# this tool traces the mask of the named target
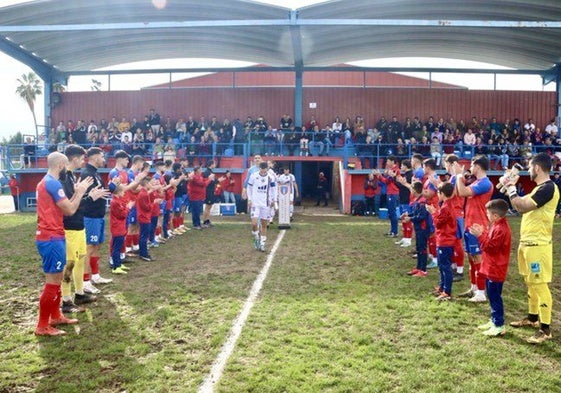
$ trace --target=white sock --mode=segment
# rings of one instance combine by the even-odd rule
[[[264,245],[266,241],[266,236],[260,236],[260,241],[262,245]]]
[[[258,239],[259,237],[259,232],[257,231],[252,231],[252,236],[253,234],[254,238]]]
[[[132,248],[130,247],[126,247],[126,253],[130,253],[132,250]]]
[[[477,293],[477,286],[476,284],[472,284],[471,287],[472,291],[475,293]]]
[[[92,278],[97,280],[98,279],[101,277],[100,274],[92,274]]]
[[[457,272],[458,274],[462,274],[464,269],[464,267],[462,266],[458,266],[457,268]]]
[[[126,255],[123,253],[121,253],[120,256],[121,259],[125,259]]]
[[[62,300],[66,302],[72,301],[72,297],[70,296],[64,296],[63,295]]]
[[[139,246],[138,244],[136,245],[133,244],[132,249],[133,251],[137,251],[139,250]]]
[[[475,293],[477,296],[481,296],[485,297],[486,296],[485,291],[486,290],[481,290],[477,289],[475,292]]]

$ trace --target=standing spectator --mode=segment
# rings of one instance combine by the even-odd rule
[[[553,262],[552,247],[552,235],[555,212],[559,199],[559,189],[550,178],[550,172],[552,164],[551,158],[546,153],[539,153],[531,159],[529,170],[531,180],[536,183],[536,187],[528,194],[523,197],[519,197],[515,184],[519,177],[516,177],[508,183],[506,192],[514,209],[523,215],[520,230],[520,242],[518,250],[518,266],[519,272],[523,277],[528,289],[528,316],[520,321],[510,322],[512,327],[532,327],[540,329],[533,336],[527,339],[529,343],[538,344],[552,338],[550,329],[552,306],[552,296],[548,285],[552,279],[552,266]]]
[[[508,203],[502,199],[495,199],[486,204],[487,213],[491,226],[489,230],[478,224],[474,224],[469,230],[471,234],[478,237],[483,251],[481,273],[485,275],[487,295],[489,299],[491,310],[491,319],[488,323],[478,326],[479,329],[484,330],[483,334],[487,336],[495,336],[504,335],[506,332],[504,324],[504,309],[502,297],[502,293],[503,285],[507,275],[510,254],[511,242],[511,230],[506,217],[509,207]]]
[[[158,133],[160,129],[161,123],[160,115],[154,110],[156,109],[150,109],[150,111],[148,115],[147,114],[148,120],[148,124],[152,130],[154,134]]]
[[[328,181],[324,173],[320,172],[318,176],[317,187],[317,195],[316,206],[319,206],[321,201],[322,202],[324,207],[328,206],[327,191],[328,193]]]
[[[225,176],[221,183],[223,191],[225,204],[226,203],[234,203],[235,205],[236,201],[234,192],[235,184],[236,184],[235,180],[232,176],[232,174],[228,169],[225,174]]]
[[[364,185],[364,192],[366,209],[365,214],[371,216],[377,215],[379,207],[379,199],[380,191],[378,185],[378,179],[374,177],[374,173],[370,172],[365,180]],[[378,195],[378,204],[376,204],[376,198]]]
[[[36,246],[41,257],[43,270],[45,274],[45,284],[39,300],[39,316],[35,334],[42,336],[55,336],[67,334],[64,330],[59,330],[54,326],[79,323],[77,319],[68,319],[60,312],[61,290],[61,284],[66,263],[66,256],[65,235],[63,221],[63,214],[71,215],[75,213],[79,206],[82,198],[93,182],[91,178],[86,177],[75,185],[75,193],[73,198],[69,200],[66,196],[59,180],[61,173],[66,171],[68,160],[62,153],[54,152],[49,154],[47,161],[48,169],[47,173],[37,186],[37,217]]]
[[[203,208],[206,195],[206,190],[209,183],[214,180],[215,175],[212,172],[206,179],[202,173],[202,168],[199,166],[195,166],[193,171],[189,176],[188,189],[187,187],[191,211],[193,229],[199,230],[202,229],[200,217],[203,212]]]
[[[222,177],[216,180],[213,171],[216,166],[214,160],[207,161],[207,166],[203,175],[205,179],[210,179],[206,187],[206,194],[204,210],[203,215],[203,222],[202,227],[207,228],[212,226],[210,219],[210,212],[214,203],[215,199],[215,189],[218,183],[224,179]]]
[[[16,178],[16,174],[12,174],[8,183],[9,189],[10,187],[10,192],[13,198],[15,211],[19,211],[19,184]]]

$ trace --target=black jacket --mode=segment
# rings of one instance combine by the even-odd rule
[[[64,229],[69,230],[84,230],[84,200],[82,200],[78,209],[72,216],[64,216],[63,220],[64,224]],[[64,181],[61,181],[64,191],[68,199],[72,198],[75,192],[75,188],[76,178],[72,171],[67,171]]]
[[[94,202],[89,196],[89,191],[97,186],[101,186],[101,188],[105,188],[105,184],[97,172],[97,168],[89,164],[87,164],[83,171],[82,170],[81,179],[84,179],[89,176],[93,178],[94,180],[93,184],[89,187],[86,193],[82,203],[84,208],[84,217],[93,218],[104,218],[106,211],[106,201],[104,198],[100,198]]]

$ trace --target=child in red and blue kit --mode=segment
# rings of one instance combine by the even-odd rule
[[[152,201],[149,194],[150,190],[150,185],[151,177],[146,177],[141,180],[136,203],[137,207],[138,221],[140,228],[139,257],[143,260],[149,262],[153,261],[153,259],[148,253],[148,243],[150,235],[151,221],[152,205],[153,199]]]
[[[486,336],[501,336],[505,334],[506,330],[504,324],[504,309],[502,297],[502,288],[507,275],[508,269],[511,245],[511,230],[506,217],[509,207],[507,202],[502,199],[496,199],[490,201],[485,205],[487,216],[492,226],[488,229],[479,224],[473,224],[469,229],[470,233],[478,238],[482,252],[482,261],[479,273],[484,275],[486,279],[486,288],[491,310],[491,319],[488,323],[478,326]]]
[[[457,221],[452,200],[455,187],[450,183],[443,183],[438,190],[438,196],[441,204],[438,210],[433,205],[427,206],[427,210],[432,214],[436,235],[437,256],[440,275],[440,279],[439,286],[435,288],[436,301],[446,301],[451,299],[453,278],[452,261],[454,257],[454,249],[457,242]]]
[[[411,213],[404,213],[401,218],[405,222],[412,222],[414,227],[416,242],[417,262],[417,266],[406,274],[416,277],[427,277],[427,252],[428,240],[431,231],[432,221],[429,213],[426,208],[426,199],[422,196],[423,188],[422,182],[414,182],[412,185],[412,192],[415,199],[414,200],[411,205]]]
[[[124,188],[122,185],[116,185],[113,194],[110,206],[110,221],[111,243],[112,273],[117,274],[127,274],[128,268],[122,265],[121,250],[124,244],[127,233],[127,219],[130,209],[134,205],[134,201],[129,201],[127,197],[125,197]]]

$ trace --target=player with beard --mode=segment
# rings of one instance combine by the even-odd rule
[[[517,176],[508,183],[506,192],[514,209],[523,215],[520,230],[520,242],[518,250],[518,268],[525,281],[528,291],[528,316],[519,321],[514,321],[509,324],[514,327],[534,327],[539,329],[534,335],[527,339],[528,343],[537,344],[553,338],[550,330],[552,306],[552,296],[548,285],[552,279],[553,250],[552,241],[553,224],[556,208],[560,197],[558,188],[550,178],[552,159],[545,153],[539,153],[530,160],[529,172],[531,180],[536,183],[536,187],[529,193],[520,198],[516,189]]]
[[[66,263],[66,255],[65,236],[63,220],[63,215],[73,215],[77,210],[86,191],[93,183],[93,178],[85,177],[75,184],[73,197],[68,199],[59,180],[61,172],[65,172],[68,161],[66,156],[58,152],[52,152],[47,158],[48,169],[47,173],[37,186],[37,218],[36,245],[42,260],[42,264],[46,282],[40,297],[39,306],[39,317],[37,326],[35,330],[35,335],[46,336],[55,336],[67,334],[54,326],[77,323],[78,319],[68,319],[60,312],[61,290],[61,284]]]

